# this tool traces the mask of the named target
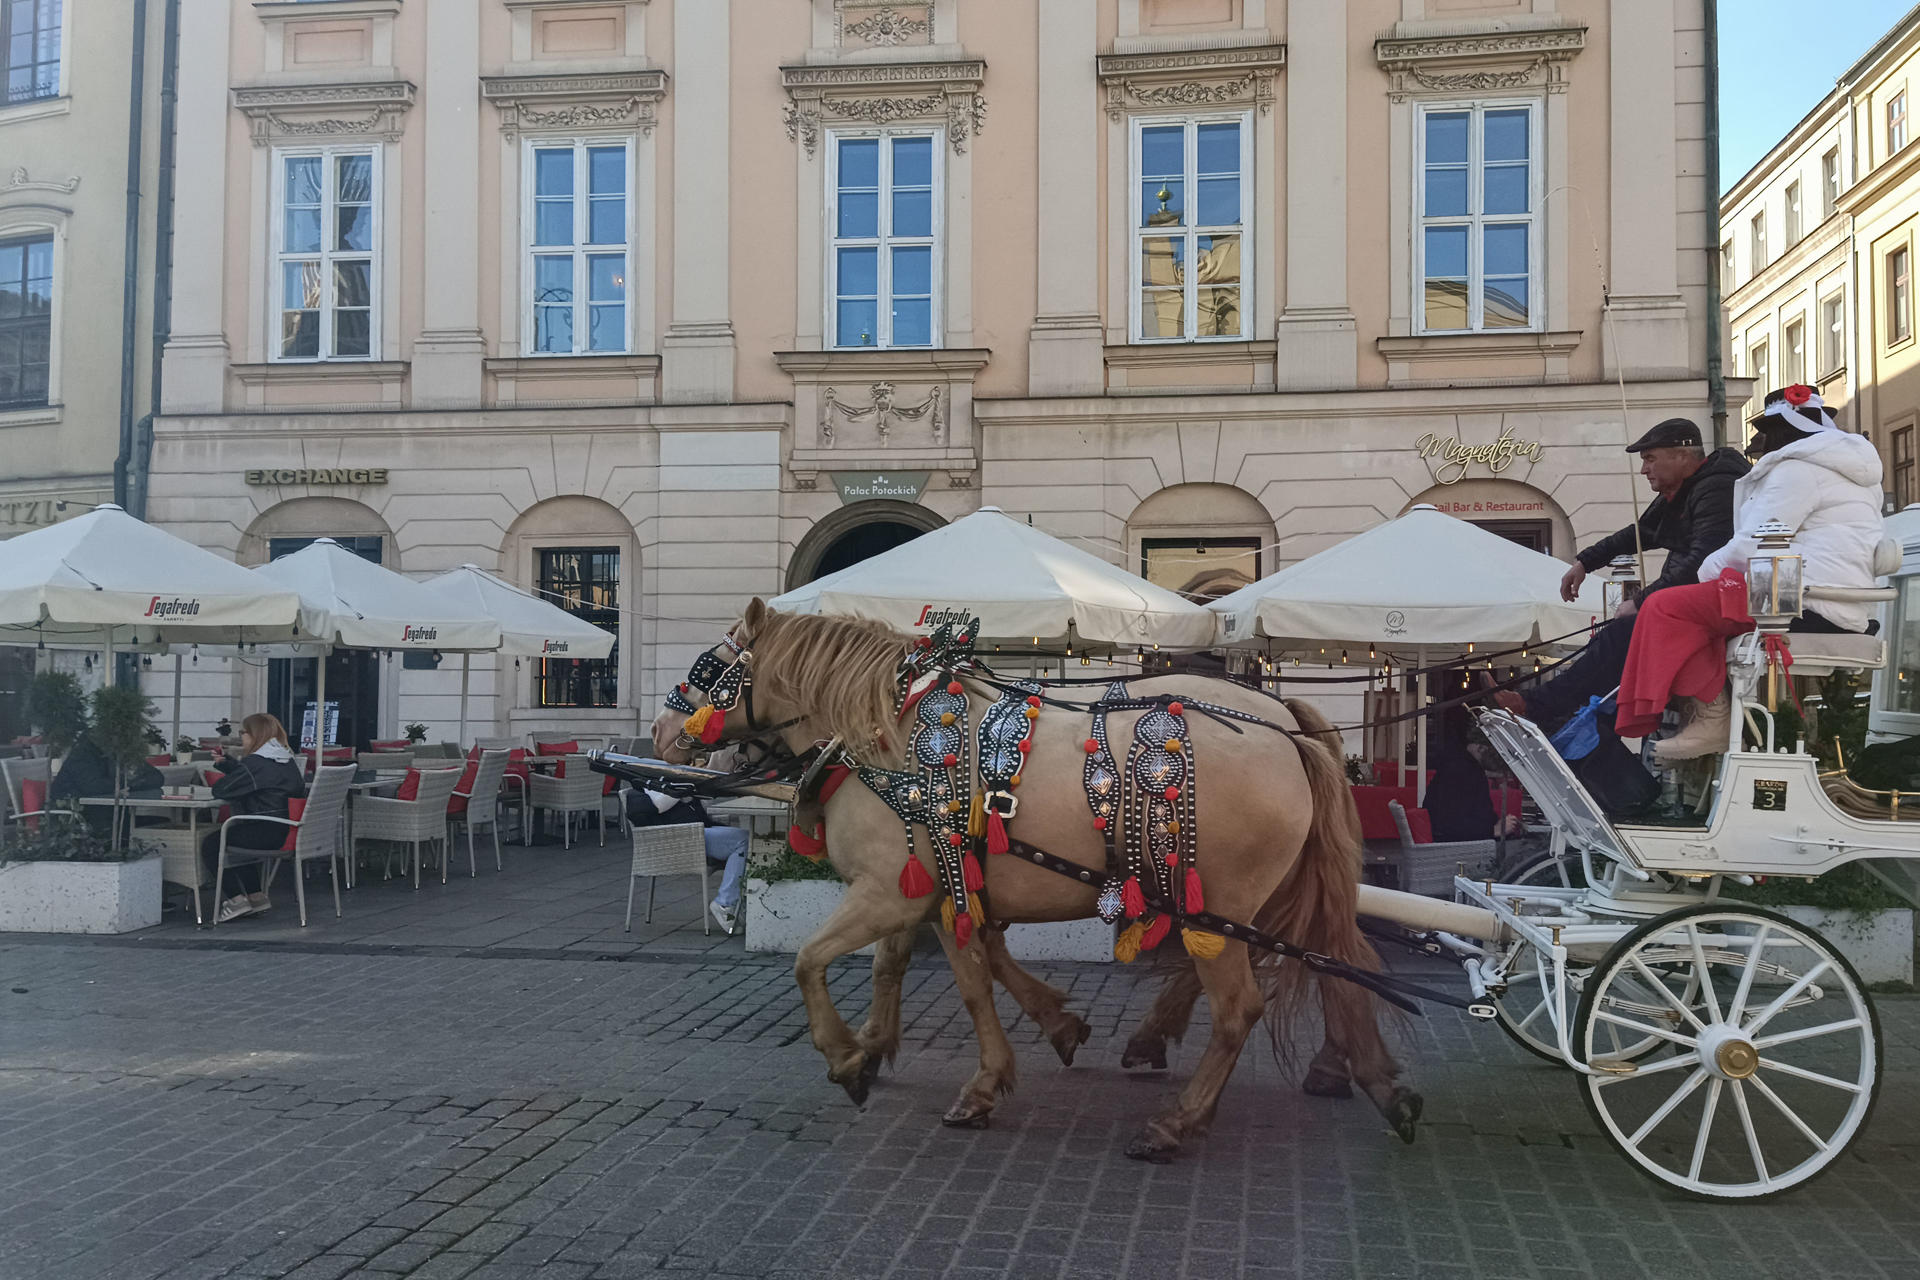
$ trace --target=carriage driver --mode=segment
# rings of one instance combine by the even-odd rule
[[[1618,615],[1596,631],[1581,655],[1558,668],[1555,676],[1522,694],[1512,689],[1495,694],[1495,701],[1503,708],[1550,727],[1587,703],[1590,697],[1606,695],[1619,686],[1640,602],[1665,587],[1695,583],[1700,562],[1731,540],[1734,530],[1734,484],[1751,469],[1740,450],[1729,447],[1706,453],[1698,425],[1682,417],[1661,421],[1626,449],[1641,456],[1641,472],[1656,495],[1639,518],[1639,544],[1646,549],[1664,549],[1668,554],[1660,574],[1622,605]],[[1627,526],[1582,550],[1561,581],[1562,599],[1573,601],[1587,574],[1636,549],[1635,528]]]

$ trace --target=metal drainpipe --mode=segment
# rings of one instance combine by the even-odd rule
[[[135,353],[139,283],[140,178],[143,153],[144,68],[146,51],[146,0],[134,0],[126,192],[125,224],[124,229],[122,351],[120,389],[119,444],[114,466],[114,502],[124,508],[128,502],[128,473],[133,450]]]
[[[1703,0],[1705,29],[1705,111],[1706,157],[1711,234],[1708,248],[1707,375],[1714,449],[1725,447],[1727,418],[1726,390],[1722,351],[1724,345],[1722,308],[1720,199],[1721,191],[1720,163],[1719,82],[1717,20],[1717,0]]]
[[[129,512],[139,518],[146,519],[153,440],[152,423],[161,400],[163,351],[171,330],[171,293],[174,235],[174,205],[180,0],[166,0],[163,37],[155,239],[155,283],[151,332],[149,411],[141,420],[136,430]]]

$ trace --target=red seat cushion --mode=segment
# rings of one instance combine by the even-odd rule
[[[50,782],[40,779],[24,779],[21,784],[23,812],[30,814],[45,811]],[[30,817],[25,819],[26,829],[33,832],[39,831],[39,817]]]
[[[1374,840],[1398,841],[1398,831],[1388,807],[1390,801],[1398,800],[1411,814],[1416,808],[1415,787],[1368,786],[1351,787],[1361,823],[1363,839]]]
[[[289,798],[287,817],[297,822],[302,819],[307,803],[306,798]],[[288,833],[282,847],[284,851],[294,851],[300,828],[288,828]]]
[[[421,775],[420,770],[410,768],[406,773],[395,797],[401,800],[411,801],[418,798],[418,791]]]
[[[369,749],[373,751],[397,751],[406,750],[412,746],[409,740],[404,738],[395,740],[370,740]]]
[[[170,755],[150,755],[145,758],[148,764],[156,767],[160,766],[171,765],[174,758]]]
[[[201,771],[202,784],[209,787],[214,786],[224,778],[225,773],[211,768],[206,768]]]
[[[548,742],[536,743],[535,747],[537,754],[544,756],[569,755],[578,753],[578,744],[575,739],[562,742],[546,743]]]
[[[1415,844],[1434,844],[1430,815],[1424,808],[1406,808],[1406,814],[1409,830]]]
[[[477,776],[479,765],[477,758],[470,758],[456,787],[456,793],[450,797],[447,811],[450,815],[466,813],[472,792]]]
[[[509,758],[505,770],[506,775],[520,778],[524,784],[531,772],[530,765],[526,763],[527,753],[524,748],[512,748],[509,752]]]

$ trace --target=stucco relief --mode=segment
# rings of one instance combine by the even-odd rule
[[[523,131],[566,130],[584,128],[633,128],[650,137],[657,121],[656,107],[666,92],[667,74],[655,70],[607,75],[482,77],[482,95],[500,110],[502,131],[510,140]]]
[[[1586,28],[1571,26],[1531,31],[1379,40],[1375,43],[1376,62],[1390,77],[1390,95],[1397,102],[1420,90],[1439,92],[1475,92],[1543,85],[1550,94],[1566,92],[1565,66],[1585,45]]]
[[[986,100],[979,92],[985,71],[984,61],[967,60],[942,62],[782,68],[783,83],[789,100],[782,110],[782,121],[790,140],[801,144],[810,158],[816,153],[823,119],[854,120],[877,125],[943,122],[948,142],[956,154],[965,153],[967,142],[983,131],[987,109]]]
[[[415,102],[415,85],[408,81],[234,89],[233,104],[251,123],[252,140],[257,147],[291,139],[376,137],[384,141],[396,141],[401,135],[403,118]]]
[[[891,4],[882,4],[877,7],[842,0],[836,6],[837,43],[844,44],[847,36],[873,47],[890,47],[929,42],[932,28],[931,17],[926,6],[907,6],[909,12],[903,13]],[[852,22],[847,19],[865,13]]]
[[[821,392],[818,426],[820,441],[829,448],[835,446],[837,426],[873,423],[880,445],[889,445],[896,422],[928,422],[932,443],[945,444],[945,421],[942,409],[942,386],[936,385],[930,388],[924,400],[912,405],[902,404],[896,399],[896,387],[891,381],[873,382],[868,389],[868,403],[862,407],[840,400],[837,386],[827,385]]]
[[[1281,45],[1131,55],[1109,55],[1098,58],[1098,74],[1104,86],[1109,119],[1119,120],[1130,107],[1159,108],[1201,108],[1247,104],[1256,106],[1263,115],[1271,112],[1275,100],[1277,75],[1285,64],[1285,47]]]
[[[5,185],[0,187],[0,195],[21,191],[33,191],[66,194],[73,194],[82,180],[77,176],[61,181],[36,180],[30,178],[26,166],[16,166],[11,172]]]

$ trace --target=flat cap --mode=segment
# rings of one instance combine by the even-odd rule
[[[1675,417],[1660,422],[1625,449],[1630,453],[1639,453],[1649,449],[1671,447],[1702,447],[1702,437],[1698,426],[1690,420]]]

